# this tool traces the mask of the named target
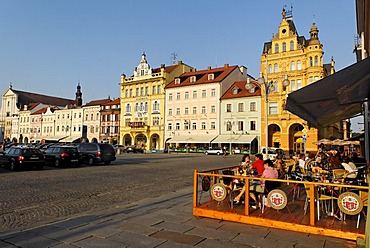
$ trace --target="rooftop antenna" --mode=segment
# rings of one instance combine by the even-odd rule
[[[175,52],[174,51],[171,55],[172,64],[176,64],[177,62],[177,55],[179,55]]]

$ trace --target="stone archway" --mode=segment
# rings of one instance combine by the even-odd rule
[[[128,146],[132,145],[132,139],[130,134],[127,134],[123,136],[123,144],[124,146]]]
[[[305,143],[304,143],[302,138],[304,126],[303,125],[298,123],[293,123],[289,128],[289,152],[292,153],[304,153],[305,149]]]
[[[143,134],[138,134],[135,138],[135,143],[136,147],[141,148],[145,150],[148,148],[147,145],[147,137]]]
[[[281,144],[280,145],[281,137],[281,128],[276,124],[270,124],[268,127],[268,147],[274,147],[279,148]]]
[[[150,149],[153,150],[159,150],[161,149],[160,144],[160,138],[158,134],[153,134],[150,139]]]

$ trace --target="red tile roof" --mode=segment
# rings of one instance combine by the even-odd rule
[[[60,106],[64,106],[68,105],[75,104],[75,100],[62,98],[58,97],[48,96],[35,93],[21,91],[13,89],[11,90],[18,95],[18,104],[17,102],[18,107],[22,107],[24,105],[28,105],[31,103],[40,103],[53,105]]]
[[[245,89],[245,84],[247,83],[246,79],[245,81],[242,81],[234,82],[228,90],[222,95],[220,99],[222,100],[226,99],[239,98],[243,97],[260,96],[261,94],[261,89],[257,81],[255,80],[250,80],[250,83],[254,85],[255,87],[255,92],[251,93],[250,91]],[[234,90],[236,86],[237,88],[237,94],[234,94]]]
[[[111,99],[109,98],[105,99],[94,100],[89,102],[84,105],[85,106],[90,106],[99,105],[103,105],[111,101]]]
[[[209,68],[205,70],[194,71],[186,72],[180,75],[178,78],[180,78],[180,84],[175,83],[176,79],[167,85],[165,88],[170,88],[187,86],[200,84],[207,83],[216,83],[220,82],[224,79],[234,70],[239,67],[237,65],[231,66],[226,65],[223,67],[215,68],[213,69]],[[212,80],[208,80],[208,75],[210,74],[214,74],[214,79]],[[193,76],[197,77],[195,82],[190,82],[190,78]]]
[[[111,101],[105,104],[102,105],[119,105],[120,103],[120,98],[118,98],[116,99]]]
[[[47,107],[43,107],[45,108],[42,108],[38,110],[31,114],[36,114],[34,115],[38,114],[42,114],[46,112],[47,111]]]

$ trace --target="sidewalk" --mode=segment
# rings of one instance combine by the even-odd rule
[[[79,247],[158,247],[163,248],[172,247],[210,247],[214,248],[223,247],[246,247],[277,248],[294,247],[298,248],[311,247],[337,248],[344,247],[356,247],[356,242],[322,236],[299,233],[211,219],[195,217],[192,214],[192,186],[157,198],[147,199],[127,205],[117,206],[99,212],[77,216],[61,221],[22,230],[4,232],[0,233],[0,247],[4,248],[17,247],[52,247],[56,248]]]

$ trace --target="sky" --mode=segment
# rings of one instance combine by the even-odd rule
[[[199,70],[226,64],[247,66],[249,75],[258,78],[260,68],[260,58],[264,42],[270,41],[273,34],[277,32],[282,17],[281,12],[284,6],[293,10],[293,19],[299,35],[309,38],[309,30],[314,20],[319,30],[319,37],[324,49],[324,63],[330,63],[330,59],[334,56],[336,72],[356,62],[353,52],[356,32],[356,23],[355,0],[270,0],[258,1],[236,0],[231,1],[219,0],[140,0],[0,0],[0,89],[4,93],[11,83],[14,89],[54,96],[74,99],[77,83],[81,85],[84,103],[109,97],[116,98],[120,96],[119,82],[121,74],[132,75],[144,51],[151,68],[158,68],[162,64],[171,65],[175,54],[177,59]],[[357,127],[357,120],[352,128],[356,130],[364,127]]]

